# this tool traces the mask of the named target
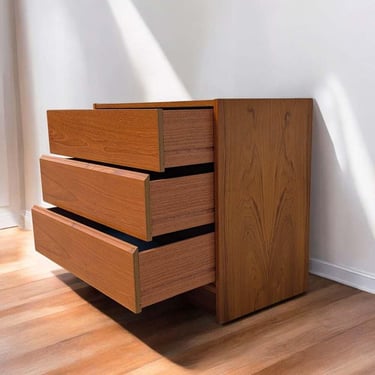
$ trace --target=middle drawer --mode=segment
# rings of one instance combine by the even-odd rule
[[[44,156],[40,159],[43,197],[45,201],[72,212],[105,225],[147,241],[151,240],[155,236],[211,223],[214,221],[214,179],[213,172],[190,175],[186,176],[151,180],[149,174],[137,172],[75,160],[49,156]]]

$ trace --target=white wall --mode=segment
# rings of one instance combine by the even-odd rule
[[[17,0],[17,13],[23,130],[28,142],[25,149],[26,181],[28,188],[26,199],[27,208],[41,200],[37,160],[40,153],[48,153],[45,114],[46,108],[63,108],[90,107],[93,102],[124,101],[226,97],[314,97],[316,101],[314,117],[311,234],[311,266],[314,271],[375,292],[375,131],[372,113],[375,82],[375,1],[317,0],[313,1],[283,0],[191,0],[187,1],[163,0],[145,1],[105,0]]]
[[[11,0],[0,0],[0,111],[0,229],[21,224],[21,212],[23,192],[21,188],[22,179],[21,175],[22,169],[22,156],[20,144],[21,143],[18,113],[18,99],[16,55],[15,31],[13,5]]]

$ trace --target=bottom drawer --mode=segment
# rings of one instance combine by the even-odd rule
[[[214,235],[211,225],[159,237],[150,243],[139,240],[57,208],[47,209],[36,206],[32,209],[35,245],[38,251],[102,292],[134,312],[139,312],[144,307],[215,281]]]

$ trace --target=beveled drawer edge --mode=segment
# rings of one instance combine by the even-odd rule
[[[124,168],[109,164],[105,165],[101,163],[93,161],[77,159],[64,156],[43,154],[40,158],[40,160],[43,160],[55,162],[66,165],[73,166],[77,168],[93,170],[98,172],[105,173],[111,173],[125,177],[140,180],[145,180],[149,175],[145,172],[143,173],[138,171],[134,171],[129,168],[129,169]]]
[[[164,130],[163,117],[163,113],[162,109],[157,109],[158,125],[158,130],[159,154],[159,158],[160,172],[164,172],[165,170],[165,166],[164,145]]]

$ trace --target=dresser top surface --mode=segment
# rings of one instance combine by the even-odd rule
[[[244,101],[267,101],[271,100],[280,101],[286,100],[301,101],[311,101],[311,98],[219,98],[215,99],[200,100],[178,101],[171,101],[149,102],[138,102],[130,103],[132,102],[122,103],[95,103],[94,106],[95,109],[116,109],[151,108],[192,108],[213,107],[217,105],[221,102]]]

